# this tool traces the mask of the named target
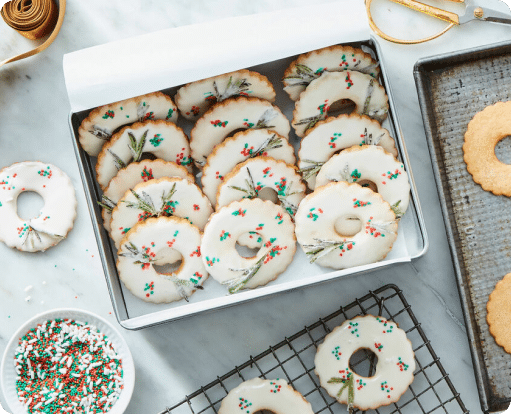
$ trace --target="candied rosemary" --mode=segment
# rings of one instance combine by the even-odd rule
[[[310,257],[310,263],[313,263],[317,260],[324,256],[337,249],[342,249],[348,244],[355,245],[355,242],[343,240],[344,241],[322,239],[318,238],[313,239],[318,243],[312,244],[305,244],[302,246],[308,249],[313,249],[305,253]]]

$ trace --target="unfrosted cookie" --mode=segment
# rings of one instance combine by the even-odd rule
[[[355,183],[336,182],[320,187],[303,199],[295,216],[296,230],[296,237],[302,248],[309,258],[311,263],[317,262],[321,266],[337,269],[342,269],[376,262],[385,258],[397,237],[398,224],[394,213],[387,202],[380,195]],[[347,218],[352,235],[341,235],[336,228],[336,222]]]
[[[308,86],[310,82],[321,76],[324,72],[328,72],[352,70],[368,74],[374,78],[378,78],[380,71],[378,64],[369,54],[360,49],[342,45],[335,45],[326,48],[315,50],[299,56],[285,71],[283,81],[285,90],[293,101],[298,100],[301,92]]]
[[[216,209],[226,205],[233,201],[248,198],[250,199],[258,197],[261,190],[267,188],[274,190],[277,196],[278,202],[292,218],[305,194],[305,187],[295,166],[287,164],[283,161],[274,159],[270,157],[261,156],[249,159],[244,162],[239,164],[227,175],[218,189],[217,198]]]
[[[195,183],[194,177],[184,167],[173,162],[169,162],[158,159],[156,160],[146,160],[129,164],[126,168],[121,169],[105,189],[103,193],[100,205],[103,207],[102,214],[105,229],[110,232],[111,213],[119,201],[126,192],[140,183],[165,177],[177,177],[184,178]]]
[[[266,77],[256,72],[245,70],[238,71],[229,73],[190,83],[180,88],[175,97],[176,104],[180,111],[182,116],[189,120],[196,120],[211,106],[217,102],[221,102],[229,98],[238,96],[257,97],[273,102],[275,99],[275,91],[272,85]]]
[[[218,414],[250,414],[268,411],[277,414],[314,414],[311,405],[300,393],[296,391],[282,379],[270,380],[266,380],[259,378],[255,378],[244,382],[229,392],[227,396],[223,399]]]
[[[202,289],[202,284],[207,279],[208,274],[202,262],[200,253],[201,233],[197,226],[192,225],[189,221],[176,217],[159,217],[149,219],[142,223],[138,223],[123,239],[118,254],[117,266],[120,279],[135,296],[145,301],[157,303],[168,303],[183,299],[187,300],[198,289]],[[158,273],[153,265],[166,265],[175,252],[178,252],[182,259],[181,265],[177,271],[167,274]]]
[[[192,157],[198,167],[202,168],[205,164],[207,156],[212,153],[214,147],[221,142],[232,133],[240,129],[270,129],[287,138],[289,134],[290,128],[289,122],[278,107],[263,99],[255,98],[238,97],[228,99],[213,106],[198,120],[191,132],[190,145]]]
[[[10,247],[29,252],[42,251],[57,244],[66,237],[67,233],[72,229],[76,214],[77,202],[74,188],[70,179],[65,173],[54,165],[40,162],[25,161],[3,168],[0,172],[0,240]],[[17,207],[18,196],[25,191],[35,192],[43,198],[44,204],[38,217],[28,220],[24,220],[18,216]]]
[[[83,149],[91,156],[97,156],[105,143],[109,141],[114,131],[120,127],[139,121],[143,121],[151,119],[161,119],[173,122],[177,122],[178,116],[177,109],[170,97],[160,92],[152,93],[106,105],[92,110],[85,120],[81,124],[78,131],[80,143]]]
[[[316,188],[334,181],[342,181],[350,183],[357,183],[363,185],[364,181],[369,181],[375,185],[379,194],[389,203],[397,218],[399,218],[404,214],[408,207],[410,195],[410,187],[408,175],[404,169],[404,165],[391,154],[386,152],[382,147],[365,145],[348,148],[330,158],[321,168],[316,178]]]
[[[122,129],[112,136],[111,140],[103,147],[98,157],[96,166],[97,180],[103,190],[120,169],[124,168],[132,162],[139,162],[144,154],[151,154],[155,157],[168,161],[173,161],[185,167],[192,172],[192,164],[188,140],[182,129],[171,122],[161,120],[151,121],[136,123]]]
[[[382,128],[378,122],[368,117],[355,114],[347,115],[343,114],[336,117],[329,117],[323,121],[319,121],[306,135],[301,141],[300,148],[298,154],[299,159],[298,166],[303,177],[310,189],[314,190],[315,186],[316,176],[322,166],[331,156],[340,151],[355,145],[377,145],[382,147],[388,152],[397,158],[397,152],[394,140],[386,129]]]
[[[339,100],[350,99],[355,105],[355,113],[368,116],[381,122],[386,118],[388,110],[388,98],[384,89],[377,80],[369,75],[353,71],[328,72],[310,83],[306,90],[300,94],[300,98],[295,105],[292,124],[298,137],[303,137],[309,129],[313,127],[317,122],[326,118],[331,106]]]
[[[240,132],[218,144],[207,158],[203,171],[201,181],[204,193],[206,194],[212,203],[216,203],[216,196],[218,188],[228,173],[238,164],[248,159],[260,156],[267,156],[285,161],[288,164],[295,164],[294,148],[285,137],[281,136],[273,131],[265,129],[251,129]]]
[[[511,166],[500,161],[495,154],[495,147],[499,141],[511,135],[511,101],[506,102],[499,102],[486,108],[475,115],[469,123],[464,138],[463,153],[464,151],[464,160],[467,165],[467,169],[476,183],[480,184],[485,191],[489,191],[496,195],[503,195],[511,197]]]
[[[278,277],[292,261],[296,248],[296,241],[294,233],[294,225],[290,217],[283,208],[269,201],[264,201],[260,199],[245,199],[240,201],[235,201],[227,206],[221,208],[211,216],[205,228],[201,247],[202,257],[207,270],[216,281],[228,287],[229,293],[235,293],[244,288],[253,288],[264,285]],[[241,236],[252,231],[262,236],[262,246],[254,257],[247,258],[243,257],[237,252],[235,247],[237,239]]]
[[[122,238],[135,224],[151,217],[174,216],[185,218],[202,230],[213,210],[209,201],[195,184],[183,178],[175,177],[171,178],[162,178],[142,183],[127,191],[112,212],[111,229],[110,234],[118,249]]]
[[[510,329],[511,323],[511,273],[509,273],[500,281],[496,285],[494,290],[490,295],[487,304],[487,321],[491,335],[494,337],[497,344],[504,348],[507,353],[511,354],[511,333]]]
[[[362,411],[370,410],[396,402],[407,390],[414,378],[415,363],[413,347],[405,332],[398,327],[396,323],[388,320],[381,316],[366,315],[356,317],[343,323],[326,336],[324,341],[318,348],[315,358],[315,372],[319,377],[321,386],[334,398],[341,403],[349,405]],[[359,375],[350,368],[350,359],[359,349],[371,349],[377,358],[375,373],[372,377],[364,377]],[[349,395],[351,391],[353,397],[351,402]]]

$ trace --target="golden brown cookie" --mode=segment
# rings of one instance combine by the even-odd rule
[[[504,164],[495,156],[495,147],[499,141],[511,134],[511,101],[506,102],[499,102],[477,113],[468,124],[467,132],[465,134],[465,142],[463,146],[464,155],[464,159],[467,165],[467,169],[476,183],[480,184],[485,191],[489,191],[496,195],[502,195],[511,196],[511,165]]]
[[[503,279],[496,284],[494,291],[490,294],[487,306],[487,321],[491,335],[494,337],[497,344],[503,347],[507,353],[511,353],[511,331],[509,328],[511,325],[511,273],[508,273]]]

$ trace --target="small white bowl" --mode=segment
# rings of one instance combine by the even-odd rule
[[[107,335],[113,344],[117,353],[122,360],[124,387],[118,399],[108,412],[110,414],[122,414],[126,409],[131,398],[133,392],[135,380],[135,370],[132,356],[126,342],[117,330],[107,321],[99,316],[87,311],[76,309],[65,309],[56,309],[42,313],[30,319],[17,330],[10,340],[3,356],[0,375],[0,381],[3,394],[6,401],[13,414],[27,414],[27,410],[23,406],[19,400],[16,389],[16,372],[14,368],[14,363],[15,351],[18,346],[19,339],[27,333],[30,329],[35,328],[38,324],[55,319],[66,319],[77,320],[83,322],[87,322],[91,325],[95,325],[102,334]]]

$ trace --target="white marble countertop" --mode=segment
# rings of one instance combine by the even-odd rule
[[[135,332],[122,330],[135,360],[137,375],[135,391],[127,413],[157,413],[256,354],[356,298],[387,283],[393,283],[401,288],[470,412],[481,412],[461,308],[417,98],[412,71],[414,63],[422,57],[511,39],[511,31],[508,27],[479,23],[471,23],[452,30],[437,40],[417,46],[401,46],[380,40],[416,182],[430,240],[430,248],[425,256],[410,264],[397,265],[380,271],[343,279],[230,308]],[[69,0],[64,25],[55,43],[41,55],[0,68],[0,168],[18,161],[41,160],[55,164],[70,176],[77,192],[78,214],[74,228],[64,242],[44,253],[32,254],[12,250],[0,243],[2,274],[0,285],[0,354],[4,351],[8,340],[20,324],[37,313],[57,307],[75,307],[94,311],[117,325],[108,293],[71,141],[67,122],[69,107],[62,70],[62,54],[83,48],[162,29],[203,21],[309,4],[306,0],[265,0],[257,2],[222,0],[183,2],[174,0],[86,1]],[[26,48],[28,43],[2,23],[0,27],[0,60]],[[390,21],[405,20],[404,30],[411,38],[416,32],[407,10],[390,4],[380,7]]]

